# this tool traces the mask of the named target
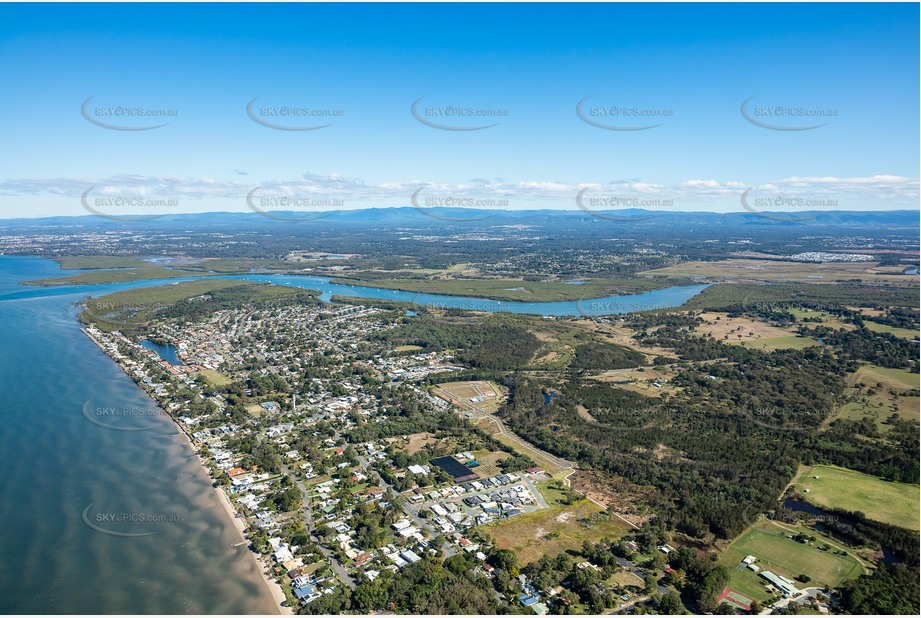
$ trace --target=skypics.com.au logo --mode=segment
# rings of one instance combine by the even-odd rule
[[[168,122],[151,123],[167,118],[174,118],[179,116],[179,110],[174,108],[149,107],[138,105],[124,105],[120,104],[108,105],[93,104],[94,97],[90,97],[84,101],[81,107],[81,114],[85,120],[98,127],[115,131],[133,132],[148,131],[168,126]]]
[[[267,218],[279,221],[290,222],[302,222],[320,219],[344,208],[346,203],[343,199],[316,194],[296,194],[304,189],[300,187],[287,187],[283,185],[257,186],[246,195],[246,205],[250,210]]]
[[[665,125],[665,120],[674,117],[674,110],[670,108],[646,107],[631,105],[588,105],[589,97],[585,97],[576,104],[576,113],[579,119],[591,126],[609,131],[624,132],[633,132],[649,130]]]
[[[411,114],[417,121],[426,126],[443,131],[460,132],[468,132],[479,131],[495,127],[500,122],[489,122],[490,120],[507,118],[510,112],[507,108],[487,107],[479,107],[465,104],[429,105],[423,105],[424,97],[420,97],[412,103],[410,108]]]
[[[178,523],[183,520],[179,515],[173,514],[137,512],[127,511],[91,512],[94,503],[90,503],[82,512],[81,518],[84,524],[96,531],[106,535],[127,538],[147,537],[160,534],[162,530],[150,529],[158,527],[157,524],[170,523]]]
[[[775,104],[769,105],[757,105],[753,104],[754,97],[749,97],[741,104],[741,114],[745,120],[754,125],[769,130],[785,132],[797,132],[813,130],[829,125],[830,119],[838,118],[839,112],[836,108],[828,108],[808,107],[800,105]],[[826,120],[817,124],[816,120]]]
[[[256,105],[260,97],[255,97],[246,104],[246,115],[255,123],[264,127],[280,131],[295,132],[302,132],[315,131],[333,126],[336,119],[344,117],[345,113],[342,108],[332,107],[314,107],[302,104]],[[325,121],[333,119],[330,123]]]

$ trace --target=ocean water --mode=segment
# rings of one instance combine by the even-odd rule
[[[248,548],[231,546],[240,539],[188,444],[169,418],[158,413],[152,401],[107,357],[80,332],[72,304],[86,293],[58,294],[0,301],[0,416],[0,496],[0,613],[275,613],[275,606]],[[60,274],[55,263],[34,258],[0,257],[0,299],[16,289],[19,280]],[[118,431],[100,425],[122,427],[141,431]],[[98,416],[95,411],[108,409],[109,415]],[[115,536],[111,532],[145,536]]]

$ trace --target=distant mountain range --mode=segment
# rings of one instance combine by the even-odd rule
[[[396,207],[332,211],[316,219],[297,221],[298,213],[272,212],[271,217],[249,212],[218,212],[187,214],[169,214],[141,221],[109,218],[93,215],[36,218],[0,219],[0,229],[21,228],[81,228],[85,230],[132,227],[143,228],[201,227],[211,229],[250,227],[304,225],[340,225],[434,227],[452,226],[473,229],[509,225],[563,225],[568,228],[587,226],[628,226],[633,230],[682,226],[744,227],[755,226],[884,227],[919,228],[919,210],[860,211],[765,212],[758,214],[747,212],[720,213],[656,211],[635,209],[598,211],[591,213],[580,210],[478,210],[459,208],[430,208]]]

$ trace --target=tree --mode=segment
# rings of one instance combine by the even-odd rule
[[[887,567],[883,565],[870,575],[863,575],[849,582],[841,590],[843,607],[852,614],[916,614],[919,603],[919,567],[902,564],[895,564]]]
[[[665,595],[658,596],[655,602],[655,606],[658,613],[670,615],[685,614],[686,610],[677,592],[672,591]]]
[[[644,591],[648,594],[654,592],[657,588],[657,580],[656,576],[652,573],[647,573],[644,579]]]
[[[278,495],[276,497],[274,501],[279,511],[286,512],[294,510],[300,506],[302,498],[300,490],[296,487],[293,486],[286,489]]]
[[[504,570],[508,572],[517,574],[517,556],[513,551],[506,549],[496,549],[494,548],[488,557],[489,563],[496,568]]]
[[[473,563],[467,558],[467,554],[459,553],[450,557],[444,561],[445,568],[456,575],[461,575],[473,567]]]

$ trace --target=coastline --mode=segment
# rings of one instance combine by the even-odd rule
[[[292,608],[281,606],[282,602],[286,601],[286,596],[280,584],[268,575],[269,568],[262,556],[249,549],[250,541],[245,534],[245,525],[234,508],[230,500],[221,487],[215,484],[212,472],[203,459],[192,437],[187,431],[155,398],[151,396],[117,360],[113,358],[98,340],[82,326],[80,330],[89,339],[133,381],[157,406],[178,430],[177,435],[183,436],[189,448],[194,455],[201,469],[205,472],[230,523],[237,531],[240,540],[247,545],[246,552],[254,562],[259,574],[275,604],[275,615],[294,615]]]
[[[180,434],[184,436],[197,461],[212,482],[212,488],[217,495],[219,501],[233,526],[238,532],[240,540],[246,544],[246,551],[254,561],[262,579],[276,604],[277,615],[289,615],[294,614],[290,607],[284,607],[280,604],[285,601],[286,597],[280,584],[268,575],[269,568],[261,556],[249,549],[250,541],[244,534],[245,525],[235,510],[230,500],[221,487],[214,484],[214,480],[210,470],[201,457],[191,437],[180,424],[170,417],[171,421],[180,429]]]

